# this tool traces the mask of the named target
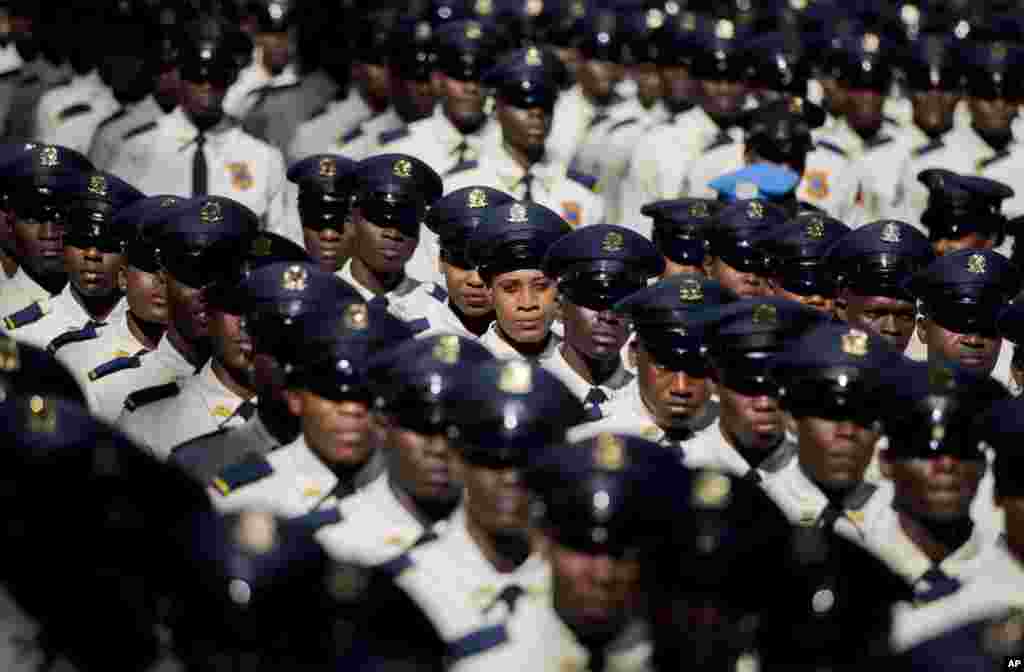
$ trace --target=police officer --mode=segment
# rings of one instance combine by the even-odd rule
[[[185,26],[179,61],[183,83],[181,103],[173,112],[134,130],[110,168],[111,172],[124,176],[145,193],[166,193],[184,196],[219,195],[240,202],[268,222],[277,222],[283,210],[284,166],[280,152],[246,133],[224,114],[223,101],[226,89],[237,78],[235,29],[218,19],[206,15]]]
[[[245,120],[267,91],[279,88],[296,86],[300,80],[297,65],[291,61],[294,47],[290,36],[296,22],[296,8],[291,0],[255,0],[247,4],[253,26],[253,51],[250,63],[239,72],[238,77],[229,89],[224,99],[224,109],[227,114],[239,120]]]
[[[744,298],[763,296],[770,292],[765,278],[767,271],[767,255],[751,241],[766,237],[786,221],[786,213],[780,208],[762,199],[742,199],[725,207],[715,217],[708,233],[710,259],[706,265],[707,276],[718,281],[726,288]]]
[[[544,256],[555,242],[570,231],[569,225],[554,212],[537,203],[514,203],[488,208],[483,214],[481,223],[472,235],[469,246],[469,256],[479,270],[480,276],[492,291],[495,310],[495,320],[480,340],[497,356],[536,359],[544,362],[554,357],[561,338],[552,333],[552,325],[557,315],[557,288],[555,279],[546,275],[542,269]]]
[[[335,315],[315,314],[311,326],[322,337],[319,346],[299,355],[287,375],[285,397],[290,413],[300,419],[301,433],[294,441],[265,455],[252,454],[243,460],[227,467],[212,481],[211,494],[217,509],[223,512],[254,508],[263,508],[291,517],[308,514],[335,515],[339,501],[370,484],[380,475],[384,466],[372,413],[373,396],[368,377],[368,363],[372,357],[412,336],[408,327],[379,307],[370,307],[363,301],[353,301]],[[301,269],[282,278],[283,282],[294,283],[302,277]]]
[[[61,13],[50,14],[35,12],[33,7],[29,9],[32,23],[31,31],[21,41],[20,48],[25,50],[23,66],[15,89],[12,94],[4,130],[5,137],[12,140],[24,140],[34,136],[35,111],[40,98],[47,90],[70,83],[70,68],[66,59],[66,44],[63,38],[63,27],[59,18]]]
[[[534,201],[561,214],[565,220],[575,227],[599,223],[604,220],[605,205],[602,199],[594,190],[598,180],[568,167],[544,142],[555,129],[552,114],[558,93],[556,72],[562,66],[555,56],[536,47],[528,47],[508,54],[484,79],[486,85],[494,88],[496,100],[495,114],[502,132],[500,145],[485,150],[477,165],[450,173],[444,185],[447,191],[469,185],[482,184],[504,191],[524,201]]]
[[[649,240],[629,229],[608,225],[595,225],[569,233],[550,247],[542,263],[546,276],[557,278],[559,311],[563,329],[562,341],[555,353],[544,365],[561,380],[584,404],[590,420],[600,419],[602,405],[615,399],[634,378],[625,368],[620,352],[629,336],[627,319],[612,310],[619,301],[645,287],[649,279],[662,273],[664,264],[657,250]]]
[[[615,305],[614,311],[630,321],[636,337],[630,344],[631,356],[636,362],[637,377],[603,408],[605,418],[579,429],[574,437],[591,435],[597,431],[637,435],[679,450],[685,459],[687,443],[700,433],[716,426],[718,411],[716,402],[712,401],[711,365],[707,356],[708,346],[699,318],[701,312],[715,305],[736,300],[736,296],[716,282],[696,274],[680,273],[636,292]]]
[[[497,143],[497,124],[490,119],[484,108],[485,97],[480,79],[494,65],[497,46],[494,32],[490,25],[471,20],[449,22],[435,31],[436,59],[432,80],[438,92],[439,102],[432,116],[409,125],[407,133],[378,148],[382,152],[410,154],[421,159],[443,177],[478,160],[484,149]]]
[[[423,222],[433,236],[422,235],[420,246],[436,241],[439,250],[438,261],[447,292],[447,301],[431,317],[431,330],[424,333],[447,332],[471,338],[477,338],[483,335],[494,320],[494,310],[492,292],[469,255],[469,243],[487,208],[500,206],[516,201],[513,197],[503,192],[484,186],[472,186],[453,191],[436,202]]]
[[[640,213],[652,219],[652,232],[639,231],[649,236],[665,260],[664,278],[681,273],[705,273],[708,250],[708,230],[722,206],[719,202],[707,199],[674,199],[651,203],[644,206]]]
[[[916,310],[913,297],[904,290],[905,281],[915,272],[928,265],[935,257],[926,238],[913,226],[894,220],[882,220],[856,229],[840,238],[828,253],[826,263],[839,277],[838,315],[852,326],[881,335],[898,351],[905,351],[911,343],[916,321]]]
[[[336,274],[349,283],[367,300],[375,299],[384,303],[395,316],[409,323],[415,332],[422,332],[430,328],[429,312],[444,296],[439,287],[408,274],[406,269],[418,246],[423,220],[429,207],[440,198],[442,191],[441,179],[426,163],[411,156],[399,154],[381,154],[365,159],[355,166],[352,173],[351,221],[354,230],[350,257]]]
[[[57,188],[66,192],[71,202],[67,210],[67,229],[64,235],[64,260],[69,280],[60,294],[50,299],[35,302],[4,317],[4,327],[19,339],[54,353],[68,343],[94,339],[112,322],[119,321],[125,308],[117,279],[124,261],[125,246],[135,233],[132,227],[114,228],[113,217],[119,210],[142,198],[143,194],[113,175],[89,172],[71,176],[68,183]]]
[[[348,178],[356,163],[344,157],[330,154],[316,154],[297,162],[288,168],[287,179],[296,186],[286,191],[286,215],[284,221],[276,223],[271,228],[303,245],[324,271],[335,272],[348,260],[354,231],[349,221],[349,198],[351,190]]]
[[[1008,386],[1015,396],[1019,396],[1024,384],[1024,349],[1019,347],[1024,341],[1024,321],[1024,305],[1012,303],[1002,311],[997,320],[997,329],[1003,339],[1013,344],[1013,349],[1010,368],[1010,379]]]
[[[503,622],[530,602],[544,603],[550,584],[549,565],[529,536],[530,506],[524,471],[532,463],[532,452],[564,441],[566,429],[580,420],[582,405],[556,378],[536,365],[518,359],[461,368],[451,394],[458,407],[450,422],[455,429],[449,434],[455,472],[466,488],[462,504],[453,515],[448,529],[435,541],[418,546],[391,563],[396,583],[419,607],[447,645],[454,662],[474,652],[475,630]]]
[[[983,375],[991,375],[1007,386],[1011,380],[1009,363],[1012,357],[996,330],[996,319],[1009,300],[1019,292],[1020,282],[1017,270],[1003,256],[989,250],[961,250],[941,257],[909,279],[907,289],[921,304],[922,319],[918,326],[918,336],[926,348],[928,360],[934,362],[952,362]]]
[[[787,166],[768,163],[755,163],[720,175],[706,184],[716,192],[718,201],[726,204],[750,198],[761,198],[786,209],[788,216],[796,204],[795,191],[800,182],[800,175]]]
[[[387,437],[382,447],[388,471],[363,491],[340,501],[337,519],[316,530],[317,538],[334,559],[370,567],[391,561],[416,544],[425,543],[445,531],[446,520],[458,504],[461,485],[452,473],[448,431],[455,405],[466,401],[453,399],[452,392],[461,370],[473,369],[494,360],[486,348],[471,340],[450,333],[404,343],[377,356],[371,367],[370,375],[377,399],[375,406]]]
[[[17,262],[17,269],[4,284],[4,290],[0,296],[0,313],[7,315],[26,306],[33,301],[46,299],[61,292],[67,280],[63,259],[63,250],[64,194],[57,189],[60,184],[68,184],[61,179],[73,173],[90,171],[92,167],[84,156],[71,150],[50,145],[34,145],[3,168],[6,185],[7,233],[12,255]]]
[[[833,244],[851,230],[840,221],[819,213],[804,213],[791,220],[774,232],[761,245],[772,259],[768,282],[775,296],[797,301],[818,309],[828,315],[833,315],[838,288],[836,274],[825,261],[827,253]]]
[[[1000,247],[1007,232],[1007,219],[1001,212],[1002,202],[1013,197],[1014,191],[1008,185],[989,179],[972,175],[961,175],[939,168],[923,170],[917,179],[929,189],[928,205],[921,214],[921,224],[927,230],[937,257],[961,249],[992,249]]]

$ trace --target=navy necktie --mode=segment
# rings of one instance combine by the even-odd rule
[[[514,584],[510,584],[500,591],[493,602],[484,610],[485,615],[499,603],[504,601],[510,614],[514,613],[516,602],[526,592],[521,586]]]
[[[756,468],[751,468],[747,473],[742,476],[742,480],[743,480],[755,485],[759,485],[763,480],[761,475]]]
[[[257,409],[257,405],[250,400],[246,400],[236,409],[236,414],[247,420],[251,419]]]
[[[208,194],[208,168],[204,150],[206,139],[204,133],[199,133],[195,139],[196,149],[193,158],[193,168],[192,172],[193,186],[193,196],[203,196]]]
[[[943,598],[956,592],[961,586],[961,582],[957,579],[948,575],[937,566],[933,566],[916,582],[917,590],[917,600],[924,602],[929,602]]]
[[[844,510],[830,502],[825,508],[819,516],[815,524],[818,529],[826,531],[831,531],[836,521],[844,515]]]
[[[600,404],[606,402],[608,398],[604,391],[600,388],[595,386],[591,388],[584,400],[584,407],[586,411],[588,421],[600,420],[603,416],[600,408]]]
[[[535,177],[529,172],[527,172],[520,181],[520,185],[524,186],[524,193],[521,199],[522,201],[531,202],[533,201],[532,188],[532,183]]]

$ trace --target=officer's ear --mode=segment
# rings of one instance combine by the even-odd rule
[[[124,293],[127,291],[127,265],[123,264],[119,267],[117,274],[117,278],[118,286],[121,292]]]
[[[917,324],[916,324],[918,339],[926,346],[928,346],[928,324],[929,320],[924,316],[922,315],[917,317]]]
[[[885,478],[891,480],[894,475],[894,466],[892,461],[887,457],[888,450],[879,450],[878,455],[879,465],[881,473]]]
[[[847,309],[848,305],[848,296],[845,290],[840,290],[837,295],[834,301],[834,312],[837,318],[838,318],[844,322],[848,321]]]
[[[639,342],[635,335],[629,340],[627,353],[629,366],[636,371],[638,368],[639,347]]]
[[[552,547],[554,543],[550,536],[539,526],[533,525],[530,529],[529,535],[530,539],[531,549],[541,557],[546,560],[550,561]]]
[[[290,414],[296,417],[302,417],[304,408],[304,399],[301,391],[293,389],[283,389],[283,395],[287,405]]]
[[[713,272],[714,264],[714,257],[710,255],[705,255],[703,262],[704,275],[709,278],[714,278]]]

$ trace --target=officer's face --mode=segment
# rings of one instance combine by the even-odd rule
[[[706,112],[714,118],[731,118],[737,115],[742,108],[746,94],[746,86],[742,82],[722,80],[701,80],[702,92],[702,105]]]
[[[925,319],[919,324],[919,336],[928,348],[929,361],[954,362],[965,368],[985,376],[989,375],[993,369],[998,358],[1002,345],[1002,340],[994,333],[959,334],[941,326],[933,320]]]
[[[66,272],[64,266],[63,244],[64,224],[57,221],[42,221],[32,218],[16,217],[14,227],[14,246],[18,260],[36,274],[45,276],[62,275]]]
[[[358,63],[353,66],[353,74],[355,81],[359,84],[361,93],[372,103],[383,106],[387,104],[391,96],[390,81],[391,83],[390,70],[386,65],[363,63]]]
[[[542,151],[551,127],[552,116],[550,112],[538,106],[530,108],[518,108],[499,99],[496,109],[496,115],[502,130],[503,141],[511,147],[532,157],[537,155]]]
[[[464,315],[471,317],[479,317],[494,312],[494,305],[492,291],[484,282],[476,270],[469,270],[441,261],[441,269],[446,281],[446,285],[450,300]]]
[[[913,122],[928,135],[944,133],[952,128],[954,119],[954,113],[957,103],[961,100],[961,96],[954,92],[935,90],[928,91],[916,91],[912,93],[911,98],[913,110]]]
[[[161,107],[166,110],[171,109],[179,103],[182,95],[182,90],[183,84],[179,70],[176,66],[162,70],[157,76],[155,84],[154,96]]]
[[[927,520],[946,521],[968,518],[971,505],[986,467],[985,460],[963,460],[944,455],[928,459],[888,460],[883,453],[881,463],[883,474],[892,480],[895,488],[895,502],[901,505],[913,516]]]
[[[693,79],[688,68],[684,66],[661,67],[660,73],[663,83],[663,92],[670,105],[678,105],[692,103],[698,99],[701,89],[699,80]]]
[[[301,419],[301,428],[307,443],[325,464],[332,466],[360,466],[370,458],[373,448],[371,437],[370,416],[367,404],[361,401],[336,401],[324,398],[308,390],[288,390],[286,396],[290,412]]]
[[[879,434],[851,420],[834,420],[812,417],[803,417],[796,420],[799,438],[799,459],[802,466],[816,483],[829,488],[845,488],[853,486],[862,481],[864,473],[871,459]]]
[[[568,71],[571,81],[576,81],[581,55],[577,49],[570,47],[554,47],[555,52]]]
[[[584,93],[590,98],[603,104],[611,99],[615,84],[623,78],[623,67],[615,62],[590,59],[585,59],[579,64],[577,72],[577,79]]]
[[[341,232],[332,227],[319,230],[303,227],[303,236],[306,250],[318,264],[322,270],[333,273],[339,269],[349,257],[355,228],[351,225],[342,226]]]
[[[288,33],[284,32],[274,32],[256,34],[255,41],[261,52],[261,62],[273,75],[279,74],[287,65],[291,58],[291,47]]]
[[[932,246],[937,256],[942,256],[963,249],[993,249],[995,241],[992,239],[974,232],[960,238],[956,239],[941,239],[932,241]]]
[[[539,270],[519,270],[501,274],[495,277],[492,284],[494,304],[497,323],[504,335],[513,342],[527,344],[543,342],[549,335],[551,326],[557,314],[557,289],[554,281]]]
[[[658,427],[683,429],[689,426],[704,413],[714,388],[713,382],[709,376],[692,375],[682,371],[672,371],[660,365],[653,356],[643,345],[639,344],[637,348],[637,371],[640,393],[644,404],[654,417]]]
[[[407,121],[413,121],[422,119],[432,114],[436,100],[434,86],[429,80],[421,81],[394,77],[392,84],[392,102],[400,116]]]
[[[194,120],[212,120],[220,118],[223,112],[222,107],[227,88],[223,82],[214,83],[208,82],[195,82],[184,80],[182,87],[182,99],[181,104],[187,114]]]
[[[178,333],[182,335],[188,341],[199,341],[209,337],[209,315],[207,303],[201,289],[189,287],[164,271],[163,276],[166,282],[170,317],[170,322]]]
[[[776,397],[764,394],[749,396],[720,384],[717,387],[720,400],[720,421],[723,432],[733,443],[748,452],[767,457],[767,453],[776,447],[784,436],[783,413]]]
[[[706,269],[705,265],[691,265],[678,263],[666,257],[662,257],[665,261],[665,269],[661,277],[662,279],[670,277],[674,275],[685,273],[695,273],[701,275],[706,275]]]
[[[665,93],[664,82],[657,66],[652,63],[641,63],[632,67],[630,72],[632,79],[637,83],[637,98],[645,108],[649,108],[664,97]]]
[[[462,482],[465,488],[464,500],[467,513],[473,524],[488,534],[495,535],[525,533],[528,520],[529,499],[519,470],[512,468],[495,469],[472,464],[456,456],[452,462],[456,469],[456,478]]]
[[[868,89],[849,90],[845,107],[847,121],[854,130],[867,134],[876,132],[882,126],[884,97],[881,92]]]
[[[823,103],[829,114],[839,118],[845,114],[845,110],[847,98],[847,93],[845,87],[836,79],[832,77],[823,77],[819,79],[824,93],[824,98]]]
[[[898,352],[903,352],[907,347],[913,334],[916,316],[916,310],[912,302],[888,297],[874,296],[864,296],[849,292],[845,296],[846,301],[844,309],[846,320],[851,326],[875,333],[882,337]]]
[[[242,325],[243,320],[241,316],[218,310],[211,310],[209,330],[215,356],[220,363],[234,375],[244,378],[238,382],[247,385],[251,385],[253,361],[253,346],[251,338]]]
[[[1001,98],[995,99],[985,99],[973,97],[968,99],[969,109],[971,114],[972,124],[980,130],[996,132],[1009,130],[1012,122],[1018,113],[1017,102]]]
[[[593,555],[568,548],[549,538],[544,545],[551,564],[553,600],[555,610],[577,635],[583,637],[613,637],[618,634],[640,607],[641,595],[641,562],[634,557],[613,558],[607,555]]]
[[[716,257],[711,262],[709,275],[728,289],[736,293],[742,298],[752,298],[765,296],[770,292],[767,283],[761,276],[754,273],[737,270],[720,258]]]
[[[124,255],[101,251],[95,247],[81,248],[68,244],[64,249],[65,266],[73,287],[85,297],[106,297],[118,291],[117,277],[124,261]]]
[[[458,495],[459,490],[450,470],[450,457],[447,439],[442,434],[428,436],[397,426],[392,426],[390,431],[392,451],[392,458],[389,462],[389,473],[416,500],[433,502],[454,500]]]
[[[378,226],[365,218],[359,208],[354,208],[352,218],[355,230],[355,244],[354,255],[372,270],[381,273],[398,273],[403,271],[405,265],[414,253],[418,240],[402,233],[396,229]]]
[[[441,73],[435,73],[434,78],[441,99],[444,112],[456,127],[474,127],[484,119],[484,97],[482,88],[477,80],[460,80]]]
[[[774,296],[787,299],[816,309],[828,315],[832,315],[834,311],[834,299],[825,297],[819,294],[808,295],[808,296],[792,293],[785,289],[779,284],[772,282],[770,285]]]
[[[121,289],[125,294],[127,303],[132,314],[143,322],[167,324],[169,315],[167,293],[167,287],[162,274],[143,271],[126,263],[119,272],[119,284]]]
[[[564,328],[564,339],[569,348],[573,349],[586,360],[611,360],[617,358],[629,335],[627,321],[610,310],[597,311],[563,300],[561,304],[561,315]]]

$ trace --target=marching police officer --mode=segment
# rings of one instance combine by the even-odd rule
[[[1003,183],[973,175],[961,175],[939,168],[923,170],[917,179],[929,189],[928,205],[921,214],[921,224],[927,231],[937,256],[962,249],[994,249],[1000,247],[1007,232],[1007,219],[1001,212],[1002,202],[1014,196],[1014,190]]]
[[[641,233],[650,237],[665,260],[664,278],[679,273],[704,273],[708,254],[708,233],[714,217],[722,207],[720,202],[707,199],[675,199],[655,202],[643,206],[641,213],[652,220],[652,230],[648,232],[635,227]]]
[[[600,419],[602,405],[616,398],[634,378],[626,369],[620,353],[629,336],[627,319],[613,311],[613,306],[622,299],[645,287],[649,279],[660,275],[665,267],[653,243],[631,230],[609,225],[594,225],[572,232],[557,241],[548,251],[543,262],[544,274],[557,279],[560,317],[563,327],[562,341],[555,353],[544,365],[561,380],[584,404],[590,420]]]
[[[752,242],[769,235],[787,220],[786,212],[763,199],[738,200],[722,209],[716,216],[708,233],[709,247],[709,260],[706,267],[709,277],[719,282],[726,288],[744,298],[763,296],[769,293],[766,277],[768,260],[766,254]]]
[[[827,253],[833,244],[851,230],[840,221],[819,213],[802,213],[765,238],[762,246],[772,259],[768,280],[774,295],[799,302],[818,309],[829,315],[833,315],[838,288],[836,273],[825,261]]]
[[[469,248],[470,258],[478,268],[481,277],[492,292],[496,319],[480,339],[496,356],[535,359],[542,362],[554,358],[560,338],[551,331],[557,315],[557,282],[542,270],[544,256],[553,244],[570,231],[569,225],[554,212],[537,203],[512,203],[489,208],[483,213],[481,223],[473,233]]]
[[[347,158],[331,154],[317,154],[294,163],[288,170],[287,179],[296,186],[286,190],[285,217],[283,221],[273,223],[270,228],[304,246],[309,253],[320,265],[323,270],[335,273],[351,255],[352,226],[349,221],[349,198],[351,190],[348,178],[356,164]]]

